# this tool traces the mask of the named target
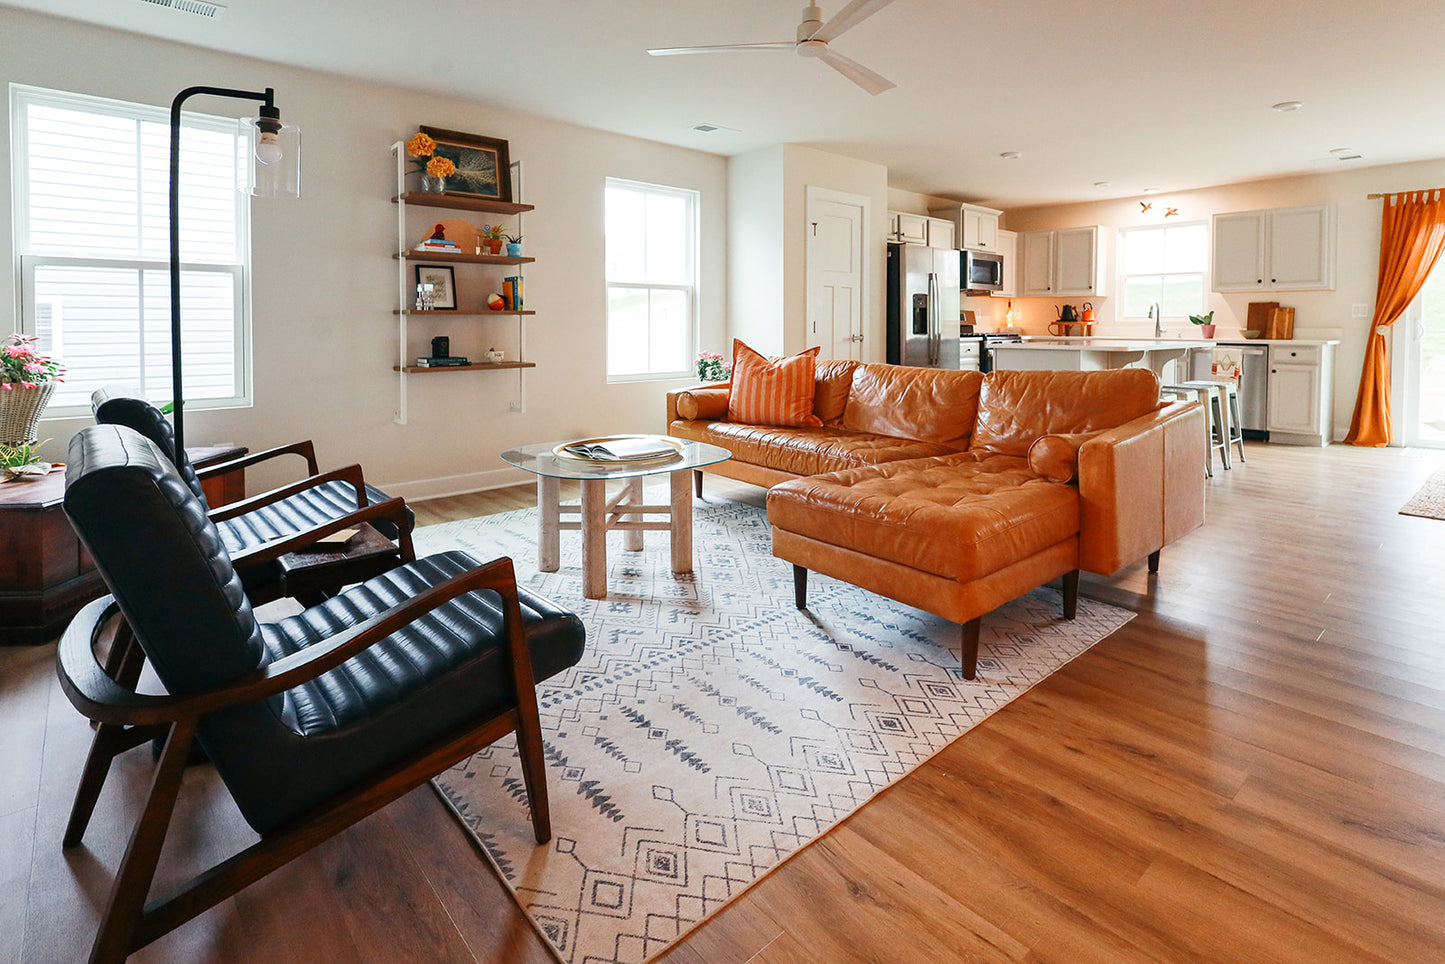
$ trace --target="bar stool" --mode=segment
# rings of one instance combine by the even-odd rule
[[[1211,378],[1198,380],[1218,386],[1225,401],[1225,414],[1227,422],[1227,445],[1236,445],[1238,461],[1247,461],[1243,444],[1242,425],[1238,396],[1237,380],[1231,379],[1215,379]]]
[[[1193,380],[1164,386],[1162,390],[1187,400],[1192,397],[1203,405],[1207,414],[1205,427],[1206,435],[1206,472],[1208,477],[1213,478],[1212,464],[1214,451],[1219,450],[1222,467],[1227,470],[1231,468],[1229,452],[1230,436],[1224,420],[1224,407],[1221,403],[1224,386],[1212,381]]]

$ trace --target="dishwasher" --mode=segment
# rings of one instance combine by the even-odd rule
[[[1239,351],[1241,355],[1239,380],[1237,386],[1241,427],[1244,438],[1252,440],[1267,440],[1269,363],[1269,346],[1247,343],[1219,343],[1218,347]],[[1194,352],[1191,377],[1208,378],[1212,376],[1212,352],[1206,350]]]

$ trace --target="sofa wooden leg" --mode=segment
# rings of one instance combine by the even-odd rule
[[[1152,573],[1157,573],[1159,569],[1159,565],[1161,550],[1156,550],[1148,555],[1148,571]]]
[[[977,617],[963,624],[962,629],[962,674],[965,679],[971,680],[975,678],[981,626],[981,617]]]
[[[1076,569],[1066,573],[1063,577],[1063,614],[1066,619],[1071,620],[1076,619],[1080,570]]]
[[[694,481],[695,497],[701,499],[703,495],[703,472],[700,470],[694,470]]]
[[[799,610],[806,609],[807,591],[807,580],[808,570],[800,565],[793,565],[795,597],[795,605]]]

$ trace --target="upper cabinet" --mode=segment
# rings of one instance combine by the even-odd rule
[[[953,222],[942,219],[930,217],[927,221],[927,244],[931,247],[937,248],[952,249],[956,247],[955,238],[955,231]]]
[[[1213,291],[1220,292],[1291,290],[1321,290],[1334,288],[1334,205],[1321,204],[1307,206],[1221,214],[1213,217]]]
[[[1000,229],[997,233],[997,250],[1003,257],[1002,281],[1003,286],[999,291],[990,293],[996,297],[1016,297],[1018,293],[1017,280],[1018,276],[1017,247],[1017,233]]]
[[[927,216],[898,212],[889,212],[891,228],[890,233],[890,240],[901,242],[924,244],[928,244],[928,220]]]
[[[966,203],[959,203],[946,206],[929,208],[932,216],[949,220],[954,226],[959,248],[989,251],[999,251],[998,236],[1000,211]]]
[[[1106,296],[1105,257],[1100,245],[1106,233],[1102,226],[1086,226],[1054,231],[1029,232],[1021,235],[1023,270],[1022,295],[1045,297],[1091,296]]]

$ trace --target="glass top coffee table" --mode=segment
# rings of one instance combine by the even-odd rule
[[[575,456],[563,448],[576,440],[527,445],[501,453],[503,461],[537,475],[539,516],[538,570],[553,573],[560,567],[560,530],[581,530],[583,552],[583,588],[585,597],[599,599],[607,596],[606,532],[615,529],[624,531],[624,548],[640,552],[645,530],[670,530],[673,572],[692,572],[692,491],[688,471],[727,460],[732,454],[720,446],[663,436],[611,436],[615,439],[653,438],[665,441],[674,451],[665,457],[636,461],[602,461]],[[666,505],[644,505],[641,482],[646,476],[670,474],[670,502]],[[561,479],[581,481],[581,505],[560,503]],[[605,483],[613,479],[624,480],[623,490],[609,501]],[[563,521],[562,516],[580,516],[580,521]],[[655,521],[647,521],[644,516],[663,516]]]

